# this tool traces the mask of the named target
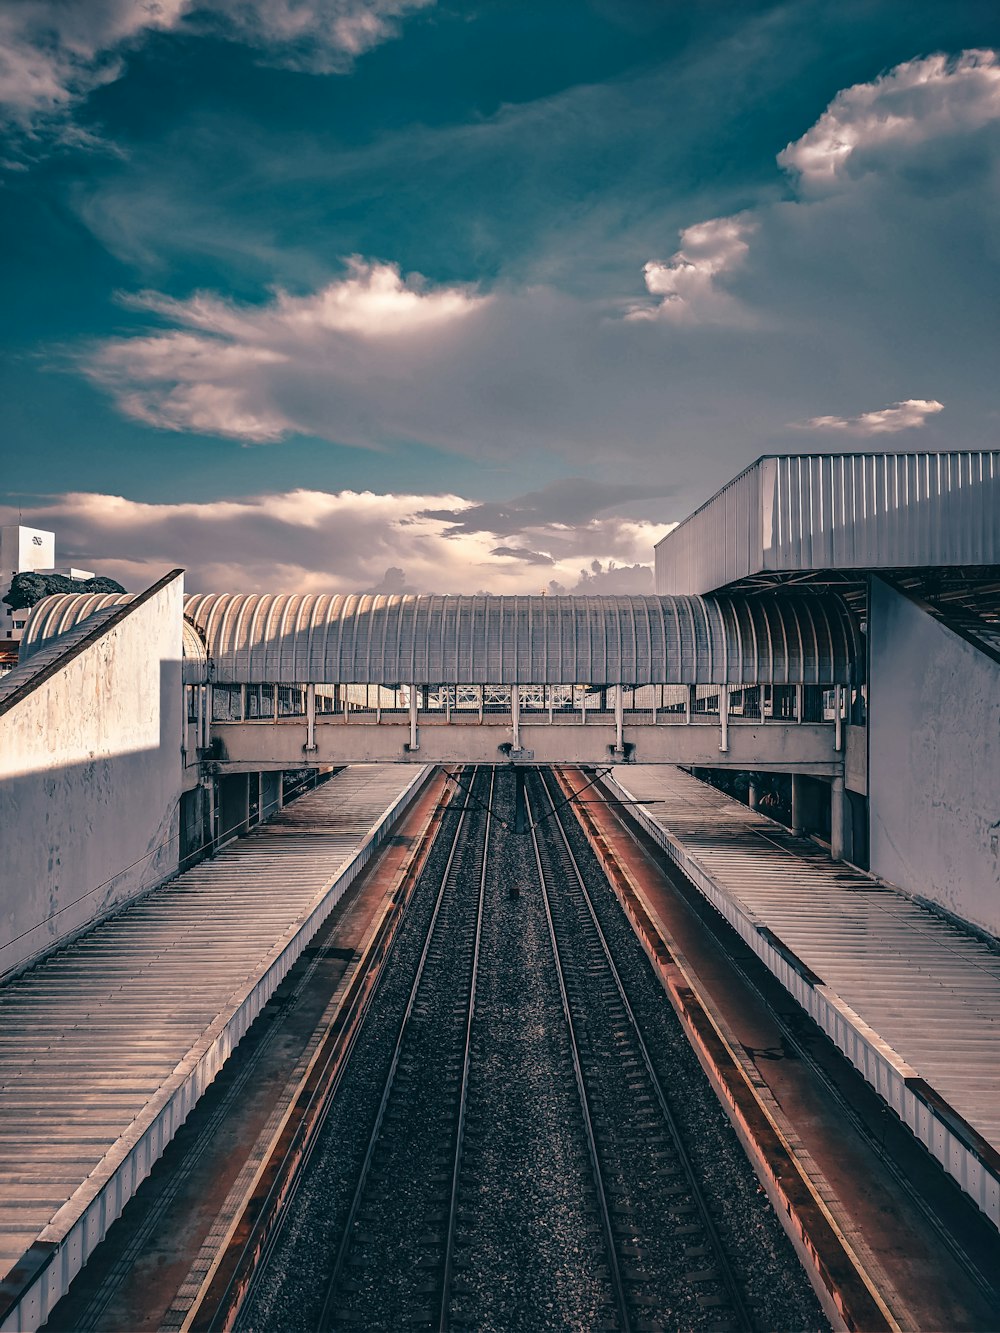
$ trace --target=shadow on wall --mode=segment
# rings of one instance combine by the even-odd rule
[[[3,698],[0,720],[0,835],[3,847],[3,877],[0,886],[0,975],[7,975],[80,932],[86,926],[176,871],[179,859],[179,806],[182,779],[181,750],[185,721],[180,659],[183,585],[179,572],[151,588],[120,620],[70,648]]]

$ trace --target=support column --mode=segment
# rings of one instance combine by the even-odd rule
[[[795,698],[796,724],[802,724],[803,720],[804,698],[804,686],[800,683],[795,685]]]
[[[316,684],[309,683],[306,689],[306,710],[307,732],[306,751],[316,751]]]
[[[615,705],[616,749],[620,754],[623,750],[623,686],[619,683],[615,688]]]
[[[721,753],[727,753],[729,749],[728,740],[729,718],[729,693],[727,685],[719,685],[718,690],[720,725],[721,735],[719,749]]]
[[[485,688],[482,684],[477,687],[478,697],[478,719],[480,724],[482,724],[484,719],[484,694]]]
[[[685,708],[684,719],[686,724],[691,724],[693,715],[696,710],[696,685],[688,685],[685,701]]]
[[[843,704],[843,686],[837,685],[834,689],[835,738],[835,748],[838,753],[843,751],[843,722],[842,718]]]
[[[845,793],[844,778],[837,777],[832,780],[831,791],[831,857],[835,860],[843,860],[845,847],[844,829],[845,809]]]
[[[791,829],[794,834],[801,835],[804,831],[804,780],[802,774],[794,773],[791,776]]]
[[[273,692],[272,705],[272,721],[276,723],[279,717],[279,686],[276,682],[272,687]]]
[[[512,740],[514,751],[520,750],[520,707],[519,686],[515,684],[510,687],[511,691]]]
[[[417,687],[411,684],[409,688],[409,706],[410,736],[408,748],[411,752],[418,750],[418,719],[419,699]]]
[[[758,785],[755,779],[751,778],[749,785],[748,798],[748,803],[750,808],[756,810],[759,804],[759,790]]]

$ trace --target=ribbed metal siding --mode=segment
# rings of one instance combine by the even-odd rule
[[[519,597],[341,596],[258,594],[201,594],[186,598],[186,616],[202,630],[219,683],[238,683],[503,684],[590,684],[848,683],[858,651],[853,623],[840,599],[804,596],[793,599],[614,597]]]
[[[19,648],[19,665],[29,662],[45,646],[88,620],[94,625],[107,618],[116,608],[133,601],[133,594],[57,594],[42,599],[30,612]],[[185,683],[203,683],[207,678],[207,656],[204,643],[195,627],[186,618],[182,624],[183,660],[183,679]]]
[[[1000,564],[1000,450],[938,453],[803,455],[763,457],[659,543],[656,549],[656,583],[660,594],[703,594],[757,573]]]

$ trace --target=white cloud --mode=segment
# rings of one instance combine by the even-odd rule
[[[96,88],[118,78],[128,53],[157,31],[213,32],[257,48],[267,61],[323,74],[348,68],[354,58],[398,33],[398,20],[434,0],[147,0],[19,0],[0,11],[0,105],[11,121],[32,132],[48,126]]]
[[[943,410],[943,404],[935,400],[919,400],[909,399],[880,410],[867,412],[854,417],[819,416],[800,423],[791,423],[795,428],[832,431],[860,437],[894,433],[924,426],[928,417]]]
[[[542,568],[517,554],[495,556],[496,535],[487,531],[462,532],[446,519],[428,517],[428,510],[460,512],[474,503],[456,495],[381,494],[346,491],[335,493],[301,490],[202,503],[150,504],[104,494],[73,493],[52,497],[23,512],[23,521],[56,531],[60,558],[83,563],[134,591],[148,585],[166,569],[179,564],[188,570],[187,587],[192,590],[354,592],[385,585],[387,570],[402,570],[406,586],[426,592],[469,593],[484,589],[497,593],[536,593],[552,579],[572,589],[580,582],[582,570],[601,569],[604,583],[622,566],[651,563],[653,546],[670,526],[614,517],[597,517],[575,527],[543,522],[519,534],[519,540],[548,556]],[[18,522],[18,510],[0,507],[0,523]]]
[[[749,248],[747,239],[756,225],[747,216],[714,218],[691,226],[680,233],[681,246],[667,262],[651,261],[644,266],[644,276],[647,289],[652,296],[660,298],[656,305],[637,305],[627,313],[628,320],[665,318],[675,321],[716,322],[729,323],[743,319],[742,309],[731,295],[718,285],[719,278],[737,268],[746,258]]]
[[[1000,117],[1000,60],[993,50],[969,50],[954,58],[941,54],[902,63],[872,82],[858,84],[839,92],[814,127],[778,154],[778,164],[795,173],[801,185],[812,190],[833,187],[850,173],[856,161],[872,149],[892,149],[919,144],[931,138],[974,130]]]
[[[125,414],[160,428],[193,431],[258,443],[275,441],[295,430],[316,430],[300,412],[281,410],[269,370],[283,370],[285,379],[313,378],[334,390],[351,382],[355,390],[374,387],[379,376],[406,377],[405,352],[430,338],[453,336],[454,328],[488,305],[490,299],[466,287],[427,289],[418,276],[404,280],[396,266],[351,260],[347,276],[306,297],[279,292],[263,306],[240,306],[203,293],[182,301],[147,292],[125,300],[129,305],[161,315],[180,328],[138,337],[109,340],[94,348],[83,364],[87,375],[111,391]]]

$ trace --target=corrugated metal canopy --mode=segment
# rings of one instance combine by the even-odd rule
[[[33,659],[40,650],[54,640],[86,622],[90,628],[109,618],[115,609],[132,601],[133,594],[70,594],[53,595],[42,599],[31,609],[19,649],[19,666]],[[183,624],[183,678],[185,683],[199,683],[207,680],[207,655],[205,645],[197,629],[185,618]]]
[[[202,631],[218,683],[525,684],[592,684],[849,683],[858,654],[855,627],[844,602],[831,596],[709,598],[691,597],[342,596],[257,594],[205,594],[186,597],[185,615]]]
[[[668,534],[656,545],[656,589],[662,594],[703,594],[718,591],[763,572],[896,570],[927,567],[988,567],[1000,564],[1000,450],[967,451],[768,455],[756,461]]]

